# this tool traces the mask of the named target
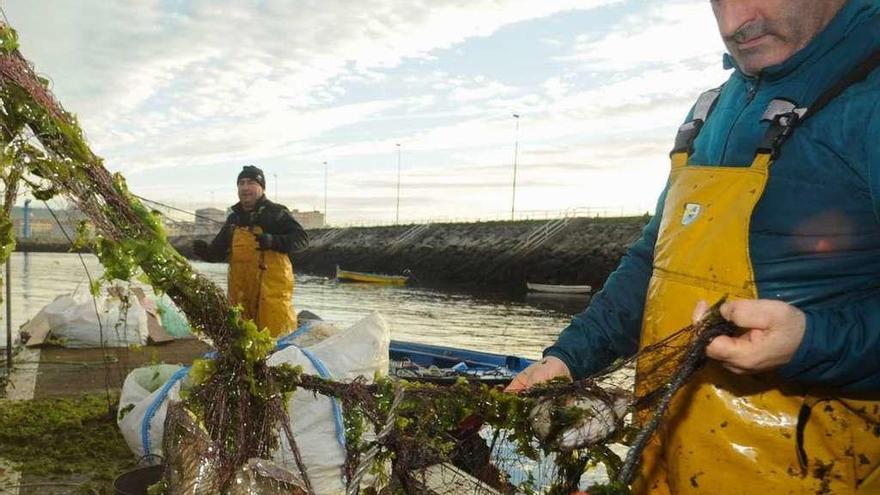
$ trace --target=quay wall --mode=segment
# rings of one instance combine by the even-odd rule
[[[458,286],[477,287],[502,287],[514,290],[524,289],[526,281],[556,284],[589,284],[598,290],[617,265],[628,247],[638,239],[649,216],[616,218],[573,218],[563,221],[526,221],[432,224],[309,230],[311,245],[293,257],[295,271],[333,277],[336,265],[346,270],[398,275],[409,269],[416,284],[432,287]],[[171,239],[176,246],[185,256],[192,256],[192,236]],[[542,237],[541,231],[551,235]]]

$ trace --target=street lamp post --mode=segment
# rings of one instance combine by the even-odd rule
[[[327,177],[328,165],[326,161],[323,162],[324,168],[324,209],[323,207],[324,213],[324,223],[325,227],[328,224],[327,219]]]
[[[397,193],[396,208],[395,225],[399,224],[399,218],[400,196],[400,188],[401,166],[401,145],[396,143],[398,157],[397,164],[397,185],[396,191]]]
[[[516,188],[517,169],[518,147],[519,119],[521,115],[518,114],[511,114],[515,119],[516,123],[515,140],[515,144],[513,166],[513,178],[512,193],[511,216],[511,220],[513,221],[515,217],[515,210]]]

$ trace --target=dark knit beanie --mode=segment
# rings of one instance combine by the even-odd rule
[[[266,187],[265,179],[263,171],[259,168],[255,166],[250,165],[246,165],[239,174],[237,178],[236,183],[242,179],[247,178],[255,181],[259,183],[264,190]]]

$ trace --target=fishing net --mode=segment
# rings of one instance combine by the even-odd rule
[[[167,294],[182,311],[198,336],[218,349],[215,359],[195,362],[189,375],[193,385],[182,402],[170,408],[165,429],[165,477],[151,493],[316,493],[287,418],[298,411],[286,409],[287,398],[298,388],[341,402],[346,454],[341,476],[347,493],[570,493],[598,481],[611,483],[591,488],[591,494],[623,492],[635,476],[643,447],[659,424],[670,400],[702,361],[705,345],[715,336],[732,331],[714,308],[707,318],[592,377],[572,383],[551,382],[515,395],[467,378],[447,386],[385,377],[339,382],[302,373],[300,368],[285,365],[270,367],[266,361],[276,345],[272,337],[229,305],[222,291],[194,269],[167,241],[158,213],[149,210],[129,192],[122,175],[110,174],[86,143],[74,116],[63,108],[19,52],[16,34],[9,26],[0,24],[0,172],[6,185],[5,214],[0,225],[4,258],[13,244],[8,209],[21,180],[39,200],[62,195],[89,218],[79,226],[77,244],[92,248],[105,268],[104,280],[128,280],[143,273],[157,291]],[[279,463],[268,461],[281,442],[287,446],[290,455]],[[640,386],[634,394],[632,384],[635,360],[639,361]],[[605,466],[597,475],[594,466]]]

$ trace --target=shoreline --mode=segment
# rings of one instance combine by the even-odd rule
[[[582,218],[496,222],[458,223],[315,229],[309,230],[310,246],[292,256],[295,272],[334,278],[337,265],[347,270],[398,275],[408,269],[412,274],[411,282],[424,287],[481,290],[525,291],[526,282],[573,285],[591,285],[594,292],[600,289],[630,245],[637,240],[650,217]],[[16,252],[91,252],[85,249],[71,251],[69,242],[57,240],[18,240]],[[170,237],[170,242],[184,256],[193,261],[192,242],[197,239],[211,241],[213,234]]]

